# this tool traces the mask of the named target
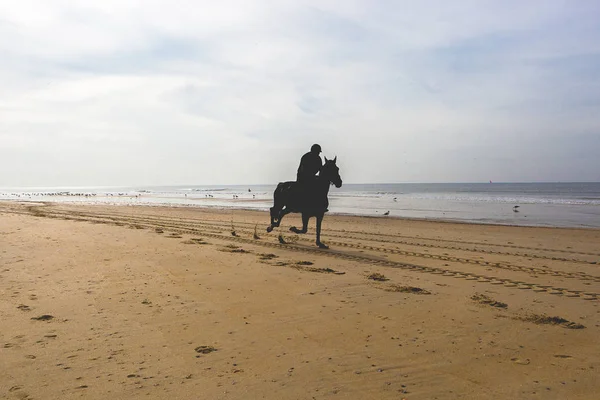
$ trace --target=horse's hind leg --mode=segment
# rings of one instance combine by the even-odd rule
[[[272,232],[273,228],[279,226],[279,221],[278,216],[281,209],[277,209],[276,207],[271,207],[270,210],[270,226],[267,227],[267,232]]]
[[[291,227],[290,230],[298,234],[305,234],[307,231],[308,224],[310,216],[306,214],[303,213],[302,216],[302,221],[303,225],[302,230],[300,230],[295,227]]]
[[[286,215],[291,212],[292,212],[292,210],[287,208],[287,207],[283,209],[279,208],[279,209],[275,206],[270,209],[271,215],[271,225],[267,228],[267,232],[271,232],[272,231],[274,227],[279,227],[282,219]]]
[[[271,232],[274,227],[278,227],[280,225],[281,217],[282,217],[281,213],[284,206],[282,199],[282,194],[280,191],[280,186],[275,190],[274,197],[274,206],[270,208],[270,214],[271,222],[269,227],[267,227],[267,232]]]
[[[275,207],[275,206],[270,208],[271,224],[272,225],[278,223],[279,217],[279,215],[281,211],[281,207]]]
[[[281,211],[281,208],[277,208],[276,206],[270,208],[270,216],[271,220],[270,225],[271,226],[267,227],[267,232],[271,232],[272,231],[274,227],[278,227],[280,222],[280,218],[278,217]]]
[[[288,208],[290,207],[286,207],[282,210],[280,210],[278,215],[277,220],[276,226],[279,226],[284,216],[292,212],[292,209]]]

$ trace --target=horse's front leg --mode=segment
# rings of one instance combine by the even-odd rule
[[[295,233],[300,234],[305,234],[307,231],[308,224],[310,217],[310,215],[303,213],[302,214],[302,221],[303,225],[302,230],[297,229],[296,227],[291,227],[290,230]]]
[[[321,214],[315,217],[317,218],[316,225],[316,243],[319,248],[324,249],[328,249],[329,247],[320,241],[321,225],[323,218],[323,214]]]

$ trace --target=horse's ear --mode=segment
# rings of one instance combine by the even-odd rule
[[[326,156],[324,156],[325,162],[328,162],[329,161]]]
[[[336,163],[337,157],[336,155],[335,158],[333,160],[334,163]]]

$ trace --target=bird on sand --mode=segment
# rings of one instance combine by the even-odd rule
[[[384,215],[386,216],[389,215],[390,212],[388,211],[383,214]]]

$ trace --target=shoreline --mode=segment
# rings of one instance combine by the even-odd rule
[[[27,200],[0,199],[0,203],[32,204],[57,205],[100,207],[123,207],[160,208],[190,210],[198,209],[201,210],[216,210],[226,212],[233,212],[237,211],[248,212],[254,212],[267,214],[266,219],[268,225],[268,211],[254,208],[233,207],[192,204],[188,205],[177,203],[150,203],[140,204],[118,203],[93,203],[71,202],[59,202],[49,201]],[[392,215],[388,216],[366,215],[338,212],[327,212],[324,217],[353,217],[358,218],[407,221],[416,221],[447,224],[458,224],[506,227],[512,227],[558,229],[570,229],[581,230],[600,231],[600,227],[588,226],[563,226],[523,224],[506,223],[456,219],[450,219],[419,217],[396,216]]]
[[[329,209],[331,213],[346,215],[378,216],[388,213],[392,217],[486,224],[525,226],[570,227],[600,229],[600,183],[588,183],[584,184],[566,183],[532,184],[509,184],[492,187],[475,184],[379,184],[369,185],[351,184],[331,191]],[[136,187],[122,188],[116,191],[94,190],[87,192],[60,191],[55,193],[45,192],[23,192],[0,193],[0,198],[8,200],[36,200],[75,203],[86,203],[156,205],[178,204],[183,207],[197,206],[206,207],[268,210],[273,204],[273,186],[252,185],[248,187],[222,187],[192,186],[186,187],[177,186],[157,187]]]

